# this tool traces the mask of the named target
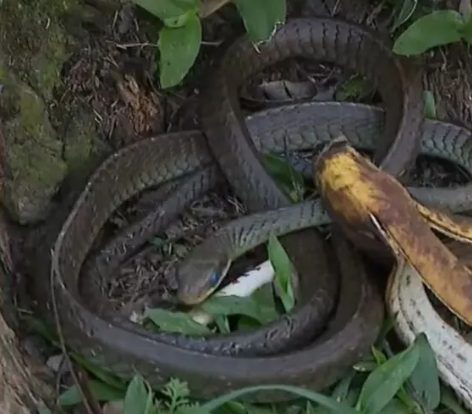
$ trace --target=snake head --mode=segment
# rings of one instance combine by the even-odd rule
[[[229,259],[223,256],[214,254],[208,254],[197,257],[191,257],[183,261],[178,267],[176,273],[176,277],[178,284],[177,297],[179,301],[187,305],[195,305],[202,302],[210,296],[218,287],[224,279],[227,273],[231,263]]]

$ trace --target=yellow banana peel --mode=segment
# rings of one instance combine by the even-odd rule
[[[315,174],[322,199],[334,222],[338,223],[350,238],[357,243],[367,235],[378,242],[379,238],[390,247],[396,257],[406,260],[418,273],[424,282],[449,309],[467,324],[472,325],[472,271],[463,261],[452,253],[431,230],[434,229],[457,240],[472,244],[472,219],[462,216],[451,215],[426,207],[413,200],[407,190],[392,176],[382,171],[370,161],[362,156],[349,145],[346,140],[341,139],[331,145],[320,155],[315,163]]]

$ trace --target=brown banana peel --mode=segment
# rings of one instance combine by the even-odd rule
[[[397,259],[406,260],[418,273],[425,284],[450,310],[467,324],[472,325],[472,270],[449,250],[434,233],[432,228],[457,240],[472,244],[472,219],[448,214],[426,207],[413,200],[409,193],[395,178],[384,172],[352,148],[345,139],[340,138],[327,147],[320,155],[315,163],[315,174],[322,199],[334,222],[338,223],[349,238],[357,244],[361,241],[365,242],[367,236],[378,243],[379,239],[389,246]]]

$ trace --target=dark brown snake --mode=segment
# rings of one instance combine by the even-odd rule
[[[259,153],[312,148],[313,144],[326,142],[342,133],[356,145],[376,150],[376,158],[387,171],[400,177],[413,163],[422,143],[422,153],[448,158],[470,169],[470,136],[467,131],[450,124],[423,121],[419,78],[410,65],[394,57],[389,47],[375,34],[355,25],[332,19],[296,19],[287,23],[257,53],[246,39],[238,40],[227,52],[202,97],[202,118],[205,135],[197,131],[169,134],[144,140],[115,153],[100,166],[76,201],[55,242],[51,265],[59,314],[67,345],[128,378],[138,370],[155,386],[161,385],[171,377],[178,377],[188,382],[194,394],[206,398],[246,385],[281,383],[320,389],[329,386],[366,353],[379,331],[383,316],[382,302],[366,277],[360,258],[341,236],[333,245],[337,256],[334,260],[328,248],[316,256],[312,252],[324,243],[313,226],[330,222],[318,199],[293,205],[262,166]],[[269,326],[253,332],[208,338],[191,338],[180,335],[147,332],[139,326],[110,316],[96,301],[102,299],[96,287],[99,274],[108,275],[111,269],[157,232],[162,230],[191,202],[219,183],[227,181],[253,214],[232,223],[196,249],[178,268],[179,297],[188,303],[197,302],[213,288],[209,283],[212,275],[249,246],[262,243],[273,230],[279,234],[304,229],[280,239],[292,258],[299,274],[301,287],[296,309]],[[238,103],[237,89],[247,78],[274,63],[294,56],[331,62],[365,75],[375,83],[385,103],[385,111],[362,105],[326,103],[279,108],[243,121]],[[113,211],[126,200],[148,188],[174,181],[169,196],[155,212],[126,232],[84,265],[94,239]],[[422,201],[444,205],[444,191],[455,198],[455,208],[461,209],[470,202],[464,188],[431,190],[410,189]],[[278,393],[257,395],[258,400],[276,400],[288,397]],[[213,256],[207,247],[223,241],[220,248]],[[322,270],[318,272],[313,268],[314,259]]]

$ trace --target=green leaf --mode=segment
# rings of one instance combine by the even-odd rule
[[[284,158],[275,154],[265,154],[263,157],[263,162],[269,173],[281,186],[286,194],[287,194],[294,203],[302,201],[305,190],[304,178],[302,174],[294,169],[290,163]]]
[[[78,364],[87,371],[92,374],[102,382],[114,388],[124,390],[126,389],[126,383],[117,376],[101,367],[97,364],[90,361],[86,358],[79,354],[75,353],[71,353],[71,358]]]
[[[211,297],[200,305],[201,309],[214,316],[222,315],[226,316],[235,315],[244,315],[252,318],[259,322],[262,325],[267,324],[277,319],[278,315],[274,306],[269,306],[266,304],[257,301],[257,294],[255,299],[254,294],[248,297],[228,296],[213,296]]]
[[[91,392],[97,401],[113,401],[122,400],[124,396],[124,391],[110,386],[100,381],[90,380],[88,383]],[[79,390],[75,384],[61,394],[58,399],[58,403],[63,407],[76,405],[82,402],[81,394]]]
[[[57,333],[53,325],[48,322],[33,316],[29,315],[21,315],[22,320],[26,322],[28,330],[34,332],[47,340],[52,344],[58,347],[60,347],[58,338]]]
[[[466,22],[462,27],[461,32],[462,37],[468,44],[472,44],[472,13],[468,18]]]
[[[401,7],[398,14],[396,14],[395,20],[392,27],[391,31],[393,32],[399,28],[400,26],[408,21],[414,12],[418,4],[418,0],[402,0]]]
[[[41,407],[39,408],[38,409],[38,414],[53,414],[53,413],[49,408]],[[1,2],[0,0],[0,4],[1,6]]]
[[[382,414],[410,414],[413,412],[399,400],[397,399],[392,399],[382,410]]]
[[[331,395],[336,401],[341,402],[343,401],[347,398],[351,384],[356,374],[356,372],[352,370],[339,381],[336,385]]]
[[[396,41],[393,48],[394,52],[401,55],[417,55],[422,53],[431,48],[459,41],[461,40],[461,30],[464,24],[460,13],[453,10],[439,10],[418,19],[401,34]]]
[[[441,386],[441,405],[449,409],[451,413],[456,414],[468,414],[468,411],[464,409],[458,401],[456,397],[450,389],[451,388],[446,388],[445,386]]]
[[[226,394],[212,400],[196,408],[185,410],[185,414],[209,414],[226,403],[247,395],[261,391],[276,391],[287,392],[319,404],[332,410],[333,414],[358,414],[358,412],[349,406],[337,402],[333,399],[322,394],[314,392],[293,386],[275,385],[264,385],[244,388]]]
[[[194,11],[195,13],[198,9],[198,0],[131,0],[136,4],[150,13],[162,20],[168,19],[182,15],[189,11]]]
[[[418,363],[419,357],[419,348],[416,342],[404,351],[396,355],[370,373],[362,387],[357,406],[363,413],[374,414],[382,412],[382,410],[392,399],[404,383],[410,376]]]
[[[149,402],[150,396],[152,400],[152,392],[147,388],[143,378],[139,375],[135,375],[129,384],[126,393],[124,401],[124,414],[149,414],[151,408]]]
[[[388,360],[387,356],[380,350],[373,346],[372,349],[372,353],[377,364],[380,365],[384,363]]]
[[[276,29],[277,25],[284,23],[286,18],[286,0],[235,0],[235,3],[242,18],[250,40],[255,43],[261,42],[269,39]]]
[[[144,316],[150,320],[164,332],[179,333],[190,335],[206,335],[212,332],[209,328],[194,321],[189,314],[182,312],[173,312],[165,309],[155,308],[155,309],[147,309]]]
[[[419,349],[419,360],[417,365],[411,376],[410,381],[414,389],[414,393],[419,398],[421,403],[428,409],[432,411],[440,404],[440,383],[436,360],[434,353],[425,335],[422,334],[418,337],[417,342]]]
[[[200,19],[195,12],[188,15],[187,20],[183,26],[174,28],[168,27],[161,28],[159,41],[160,59],[160,81],[162,88],[168,88],[176,85],[183,79],[194,63],[198,55],[200,47],[202,35],[202,31]]]
[[[190,17],[191,18],[194,14],[195,16],[195,10],[190,10],[185,13],[181,15],[164,19],[164,24],[166,27],[173,28],[178,28],[186,25]]]
[[[434,96],[432,92],[428,90],[426,90],[423,95],[424,97],[425,111],[425,115],[427,118],[434,119],[437,117],[436,110],[436,108]]]
[[[294,268],[285,250],[278,240],[274,235],[271,235],[268,242],[268,247],[267,247],[269,259],[275,271],[274,279],[274,283],[277,293],[279,296],[286,312],[288,312],[295,306],[295,301],[292,276],[294,272]]]
[[[230,333],[231,331],[229,324],[229,321],[227,316],[223,315],[219,315],[215,317],[215,323],[218,328],[218,331],[221,333]]]

